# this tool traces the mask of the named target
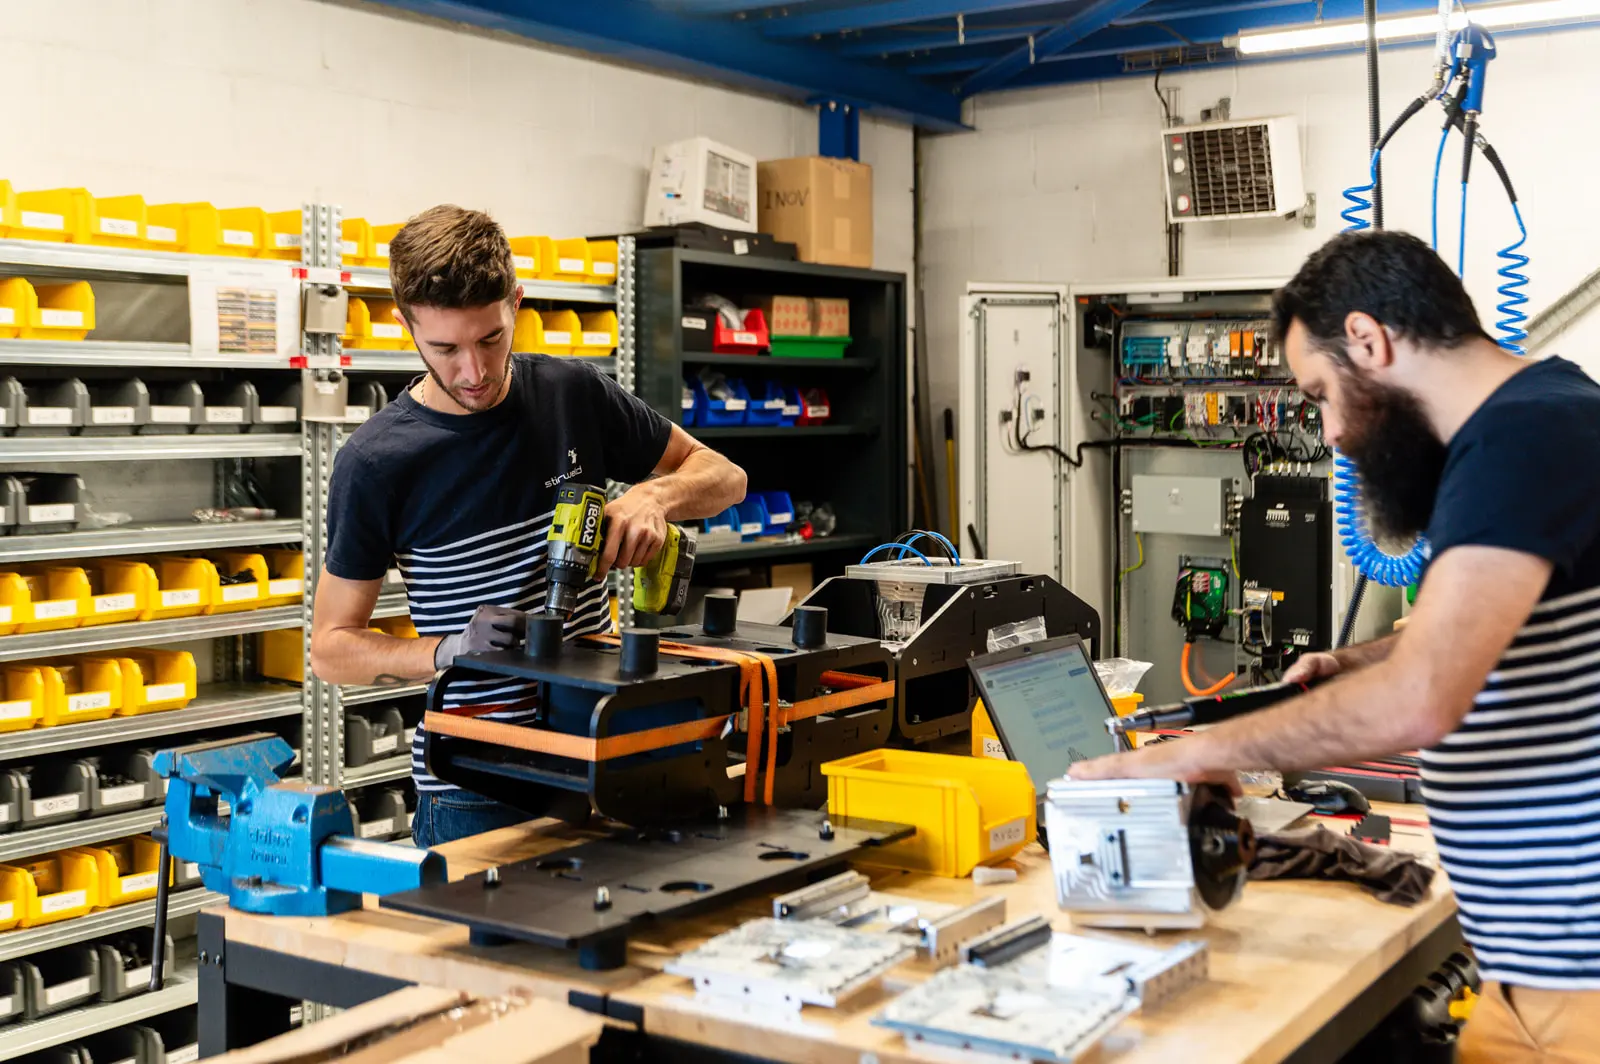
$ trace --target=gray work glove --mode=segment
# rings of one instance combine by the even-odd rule
[[[443,638],[436,647],[434,657],[435,669],[442,669],[451,664],[458,655],[514,648],[525,629],[526,617],[525,612],[509,608],[486,604],[478,606],[464,630]]]

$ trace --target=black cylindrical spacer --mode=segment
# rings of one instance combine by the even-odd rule
[[[734,594],[719,593],[707,595],[704,600],[703,632],[709,636],[728,636],[735,632],[737,624],[738,595]]]
[[[659,633],[652,629],[629,628],[622,631],[621,638],[621,659],[620,670],[624,676],[643,676],[655,673],[658,669],[659,647]]]
[[[565,619],[558,614],[546,612],[528,614],[526,637],[526,653],[528,657],[542,661],[552,660],[560,655],[564,633]]]
[[[802,605],[795,608],[793,612],[793,643],[803,649],[812,649],[824,646],[827,640],[827,622],[828,610],[823,607]]]

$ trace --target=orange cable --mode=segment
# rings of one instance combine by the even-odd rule
[[[1190,695],[1196,697],[1208,697],[1219,693],[1236,678],[1236,673],[1232,672],[1212,686],[1202,689],[1196,686],[1190,675],[1190,659],[1194,644],[1190,642],[1185,642],[1181,658],[1181,675],[1185,688]]]

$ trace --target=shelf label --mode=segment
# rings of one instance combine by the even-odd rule
[[[80,978],[46,988],[43,994],[46,1006],[52,1006],[84,996],[92,992],[93,978],[89,976]],[[80,896],[85,892],[72,892]]]
[[[259,584],[246,584],[231,585],[219,587],[221,602],[230,603],[258,599],[260,592]]]
[[[157,702],[185,698],[188,694],[187,684],[180,682],[176,683],[145,685],[145,698],[147,702]]]
[[[0,1018],[9,1018],[21,1007],[16,1004],[14,996],[9,996],[0,997]],[[5,914],[4,919],[9,920],[12,906],[8,903],[3,907]]]
[[[560,258],[558,261],[558,272],[567,273],[584,273],[588,271],[584,260],[569,258]]]
[[[80,328],[84,326],[84,313],[80,310],[69,310],[40,308],[40,323],[44,326]]]
[[[347,256],[354,257],[359,254],[359,242],[354,240],[341,240],[341,256]]]
[[[102,234],[126,237],[138,237],[139,222],[132,219],[121,219],[100,217],[100,230]]]
[[[738,411],[745,410],[747,405],[747,401],[743,399],[733,398],[721,401],[724,410],[729,411]]]
[[[1002,743],[997,737],[984,736],[982,747],[982,755],[987,758],[1008,760],[1007,756]]]
[[[783,407],[783,413],[785,417],[798,417],[801,413],[801,407],[798,405],[785,404]]]
[[[409,831],[413,828],[415,814],[409,811],[404,818],[404,826],[405,830]]]
[[[100,803],[103,807],[117,805],[142,800],[146,795],[146,788],[144,784],[131,784],[115,787],[102,789],[100,795]]]
[[[98,691],[69,695],[67,699],[67,707],[69,712],[81,712],[109,708],[111,704],[111,691]],[[72,797],[76,803],[76,796]]]
[[[125,894],[129,894],[141,891],[152,890],[157,886],[158,871],[124,876],[120,878],[121,891]]]
[[[991,852],[1025,841],[1026,818],[1018,818],[989,830],[989,848]]]
[[[28,522],[38,524],[74,521],[76,517],[76,503],[60,503],[50,504],[29,505],[27,508]]]
[[[0,606],[0,624],[11,623],[13,614],[11,606]]]
[[[183,865],[183,871],[185,876],[190,879],[199,879],[201,874],[199,866],[197,862],[185,862]]]
[[[150,410],[150,422],[160,424],[189,424],[192,419],[192,409],[188,407],[163,405],[151,405]]]
[[[535,259],[531,256],[513,255],[514,269],[532,271],[536,269]]]
[[[10,803],[0,804],[0,823],[9,823],[12,819]],[[0,916],[1,921],[10,915],[8,910],[3,916]]]
[[[146,223],[145,240],[152,243],[177,243],[177,233],[175,228],[155,225]]]
[[[683,317],[681,324],[684,329],[692,329],[698,331],[705,331],[709,326],[707,319],[699,317]]]
[[[375,338],[390,339],[404,339],[404,332],[402,326],[397,323],[389,323],[373,322],[370,326],[371,335]]]
[[[391,568],[386,571],[385,578],[385,584],[398,585],[403,584],[403,576],[401,572],[398,568]]]
[[[0,307],[0,324],[12,325],[15,324],[15,309],[10,307]]]
[[[197,605],[201,602],[199,589],[178,589],[178,590],[161,591],[161,604],[163,608]]]
[[[268,591],[271,596],[298,595],[303,593],[304,581],[299,578],[282,578],[268,581]]]
[[[398,735],[391,735],[372,739],[371,744],[371,749],[374,754],[383,753],[389,753],[395,751],[398,741]]]
[[[231,246],[246,247],[255,247],[255,236],[251,231],[223,229],[221,235],[223,244]]]
[[[395,822],[393,817],[389,817],[360,824],[359,833],[361,838],[371,838],[394,833]]]
[[[148,985],[152,972],[152,965],[145,966],[128,970],[124,972],[124,989],[131,989]]]
[[[237,406],[208,406],[204,408],[206,422],[212,424],[222,423],[235,424],[242,423],[244,419],[244,408]]]
[[[283,249],[288,248],[298,248],[302,246],[302,234],[278,232],[273,234],[275,248]]]
[[[412,727],[407,729],[404,733],[405,744],[409,748],[413,746],[416,732],[416,728]]]
[[[806,416],[810,418],[828,418],[831,414],[831,408],[827,405],[808,405],[806,409]]]
[[[745,535],[760,534],[764,526],[759,522],[745,522],[741,524],[741,534]]]
[[[195,1043],[174,1050],[166,1054],[166,1064],[194,1064],[199,1058],[199,1043]]]
[[[758,335],[752,332],[737,331],[732,334],[731,342],[737,344],[752,345],[756,345],[760,343]]]
[[[786,404],[784,399],[773,399],[768,400],[763,403],[764,408],[770,410],[775,409],[780,410],[785,409]]]
[[[29,700],[0,702],[0,720],[7,720],[24,719],[30,717],[33,711],[33,702]],[[9,817],[0,817],[0,822],[4,822]],[[10,812],[7,806],[5,812]]]
[[[261,423],[293,422],[298,420],[298,412],[294,406],[264,406],[258,407],[258,418]]]
[[[345,409],[345,420],[355,422],[365,421],[371,417],[372,411],[370,406],[347,405]]]
[[[692,395],[685,395],[682,399],[681,403],[684,410],[693,410],[695,403]]]
[[[611,334],[607,332],[590,332],[586,331],[582,334],[582,345],[587,346],[612,346],[613,342]]]
[[[769,523],[776,525],[786,525],[792,522],[794,518],[793,514],[789,512],[769,513]]]
[[[386,242],[381,242],[374,245],[374,258],[388,259],[390,255],[390,245]]]
[[[78,612],[78,604],[76,599],[66,599],[64,600],[45,601],[33,603],[33,614],[35,620],[42,620],[59,619],[77,616]]]
[[[617,271],[617,263],[606,261],[598,261],[593,264],[593,273],[598,276],[614,276]]]
[[[118,594],[98,596],[93,599],[93,609],[96,614],[128,610],[137,608],[137,595],[133,593]]]
[[[135,409],[130,406],[96,406],[91,408],[91,423],[99,425],[133,425],[135,418]]]
[[[544,331],[543,338],[546,345],[571,345],[572,341],[572,335],[570,331]]]
[[[33,425],[56,426],[72,426],[74,411],[68,407],[39,407],[29,405],[27,409],[28,424]]]
[[[23,228],[61,231],[65,229],[65,219],[63,215],[53,213],[29,211],[21,211],[20,216],[20,226]]]
[[[7,902],[0,905],[0,920],[10,920],[14,912],[14,903]],[[9,996],[0,1000],[0,1017],[9,1012],[12,1000]]]
[[[53,894],[40,899],[40,907],[41,913],[48,914],[82,906],[87,903],[87,892],[83,890],[77,890]]]

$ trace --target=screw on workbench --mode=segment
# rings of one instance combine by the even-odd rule
[[[822,824],[819,834],[819,838],[824,841],[831,841],[834,837],[834,829],[830,820],[825,819]]]
[[[594,909],[598,911],[604,911],[610,909],[612,904],[609,889],[603,885],[596,889],[594,904]]]
[[[484,877],[484,885],[485,889],[492,889],[496,888],[500,885],[501,881],[500,871],[498,867],[492,867],[486,870]]]

